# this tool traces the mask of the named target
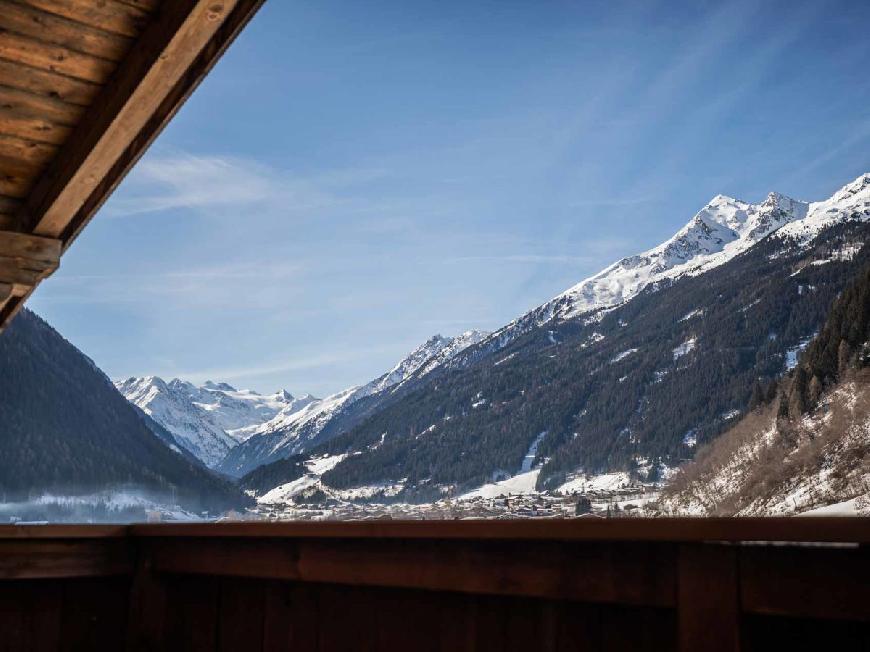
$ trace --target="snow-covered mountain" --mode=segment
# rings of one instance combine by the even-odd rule
[[[350,420],[349,410],[363,399],[371,397],[384,398],[412,379],[424,376],[468,347],[478,343],[488,336],[486,331],[470,330],[454,337],[434,336],[408,354],[387,372],[366,384],[349,388],[320,400],[312,401],[301,409],[285,408],[272,419],[251,431],[248,439],[228,453],[219,468],[228,474],[239,476],[262,464],[303,451],[323,439],[322,435],[327,428],[332,427],[331,435],[341,434],[341,427],[337,425],[340,419]]]
[[[283,390],[270,395],[262,395],[250,390],[239,390],[227,384],[208,381],[200,387],[176,378],[167,382],[155,375],[118,381],[114,384],[122,394],[175,436],[177,441],[210,467],[217,465],[232,447],[248,438],[254,430],[283,411],[297,411],[318,400],[307,394],[297,398]]]
[[[746,409],[753,380],[776,378],[788,368],[790,360],[818,328],[831,301],[870,256],[865,245],[870,227],[870,175],[863,175],[823,202],[806,203],[773,192],[757,205],[717,195],[678,232],[661,245],[618,262],[540,306],[450,360],[435,381],[416,383],[412,390],[355,425],[347,433],[313,450],[312,454],[347,455],[322,480],[337,490],[405,480],[404,499],[429,500],[439,489],[470,488],[518,465],[536,436],[546,431],[535,463],[542,463],[539,485],[555,486],[580,469],[594,473],[626,470],[658,459],[668,467],[692,454],[695,445],[709,442]]]
[[[805,244],[825,228],[846,219],[870,219],[870,172],[841,188],[828,200],[810,203],[772,192],[761,203],[755,204],[718,194],[671,238],[650,250],[620,260],[494,332],[482,349],[489,351],[503,348],[520,335],[553,319],[560,321],[586,316],[624,304],[645,289],[686,276],[698,275],[722,265],[750,248],[772,233],[795,237]]]
[[[699,277],[754,251],[774,233],[789,253],[782,266],[802,258],[795,254],[809,245],[813,238],[833,225],[850,220],[870,220],[870,174],[865,174],[842,188],[829,199],[811,204],[773,192],[757,205],[718,194],[671,238],[648,251],[622,259],[491,334],[473,330],[453,338],[434,336],[385,373],[367,384],[350,388],[321,400],[305,397],[300,401],[284,396],[285,404],[275,400],[253,417],[248,410],[226,410],[221,400],[215,406],[214,395],[217,391],[228,401],[241,399],[234,389],[215,385],[198,388],[177,381],[183,391],[173,393],[151,387],[147,379],[134,379],[118,385],[122,392],[143,408],[160,398],[147,412],[203,458],[223,472],[237,477],[262,464],[308,450],[350,430],[397,401],[436,368],[454,369],[473,367],[496,351],[509,347],[523,335],[535,340],[543,329],[551,329],[529,351],[561,343],[555,333],[564,326],[582,330],[585,341],[579,348],[593,350],[609,347],[624,323],[611,333],[586,332],[649,290],[660,292],[681,280]],[[519,365],[522,355],[516,350],[496,364],[512,359]],[[852,243],[851,256],[861,247]],[[613,354],[633,348],[627,345]],[[755,282],[747,277],[746,287]]]
[[[685,275],[695,275],[721,265],[749,248],[771,233],[787,224],[805,219],[810,204],[771,192],[763,202],[755,204],[718,194],[671,238],[650,250],[620,260],[494,332],[490,342],[493,348],[503,348],[518,336],[553,319],[566,320],[599,312],[625,303],[646,288],[662,281],[675,279]]]

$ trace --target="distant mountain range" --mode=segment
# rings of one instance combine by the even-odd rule
[[[210,467],[214,467],[221,462],[229,450],[255,433],[258,428],[284,411],[293,413],[319,400],[308,394],[296,399],[285,390],[266,396],[247,390],[237,390],[228,384],[208,382],[199,387],[177,378],[167,382],[155,375],[116,382],[116,387],[125,397],[171,433],[181,445]]]
[[[834,299],[870,260],[870,174],[864,174],[824,201],[809,203],[772,193],[759,205],[717,195],[669,240],[641,254],[625,258],[490,334],[474,331],[455,338],[433,337],[382,377],[323,399],[305,398],[300,408],[291,399],[272,416],[276,403],[247,420],[224,423],[219,416],[224,407],[208,407],[216,392],[240,394],[234,389],[132,378],[118,387],[201,459],[228,475],[241,476],[260,466],[297,455],[332,459],[320,481],[336,489],[390,487],[390,499],[420,501],[460,492],[529,468],[537,470],[538,487],[560,487],[578,474],[619,470],[650,479],[692,457],[697,447],[710,442],[747,412],[754,386],[783,377],[821,326]],[[290,463],[274,466],[256,478],[257,487],[280,480],[282,469],[298,477],[301,457]],[[148,408],[149,403],[175,405],[170,393],[185,405],[177,419],[176,410]],[[384,499],[374,489],[361,492]]]
[[[348,425],[377,409],[378,405],[410,379],[422,377],[469,346],[482,340],[489,333],[470,330],[455,337],[433,336],[402,359],[390,370],[366,384],[352,387],[321,400],[308,394],[295,398],[285,390],[266,396],[247,390],[238,390],[225,383],[206,382],[201,388],[177,378],[167,382],[158,377],[151,376],[115,382],[120,392],[175,437],[181,445],[209,466],[233,476],[240,476],[259,466],[306,450],[346,430]]]

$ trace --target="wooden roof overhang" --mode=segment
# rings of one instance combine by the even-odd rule
[[[0,332],[8,324],[35,287],[58,267],[60,257],[265,0],[0,0]]]

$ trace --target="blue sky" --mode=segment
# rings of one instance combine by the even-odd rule
[[[262,391],[329,393],[374,377],[432,334],[496,328],[623,256],[657,245],[683,225],[718,192],[756,202],[772,189],[803,199],[822,199],[870,168],[869,2],[597,2],[485,0],[270,0],[64,258],[60,271],[38,289],[30,305],[114,378],[151,374],[220,380]]]

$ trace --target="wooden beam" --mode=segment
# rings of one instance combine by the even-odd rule
[[[59,264],[61,249],[61,240],[5,231],[0,231],[0,324],[6,323],[4,316],[12,314],[38,283],[56,270]]]
[[[55,159],[50,163],[15,214],[12,229],[60,239],[66,249],[189,96],[265,0],[172,0],[159,10],[94,102],[93,107],[73,131]],[[108,10],[115,5],[97,5],[79,0],[31,0],[28,4],[74,19],[76,13]],[[0,305],[0,330],[9,322],[23,305],[30,292],[21,297],[13,297]]]
[[[510,595],[616,604],[673,607],[675,603],[675,546],[659,543],[572,543],[545,541],[324,540],[200,539],[153,539],[147,545],[155,572],[289,580],[293,581],[448,591],[475,594]]]
[[[22,230],[53,237],[63,237],[65,244],[75,235],[68,230],[72,218],[79,222],[73,232],[78,231],[94,212],[91,208],[84,217],[79,213],[86,203],[99,205],[135,161],[262,2],[249,0],[175,0],[157,14],[95,102],[95,108],[78,126],[30,194],[19,214]],[[175,99],[170,107],[164,102],[170,95]],[[207,50],[210,56],[203,61],[199,55]],[[100,196],[94,202],[93,193],[99,189]],[[221,29],[227,21],[232,29]],[[178,94],[179,83],[184,91]]]
[[[0,525],[0,541],[15,539],[35,540],[48,539],[105,539],[126,538],[129,534],[129,526],[123,525],[108,525],[100,524],[78,525],[57,524],[53,525],[5,525]]]
[[[870,543],[870,518],[850,517],[764,517],[760,518],[631,518],[609,519],[588,518],[576,519],[496,521],[487,520],[439,521],[317,522],[287,522],[265,523],[247,522],[203,524],[143,524],[130,526],[136,536],[174,537],[179,536],[214,537],[373,538],[494,539],[588,541],[634,541],[638,540],[680,542],[726,541],[793,542],[843,542]]]
[[[19,541],[13,540],[0,541],[0,580],[21,579],[88,577],[130,574],[133,568],[130,546],[126,540],[44,540],[40,541],[28,540]]]

